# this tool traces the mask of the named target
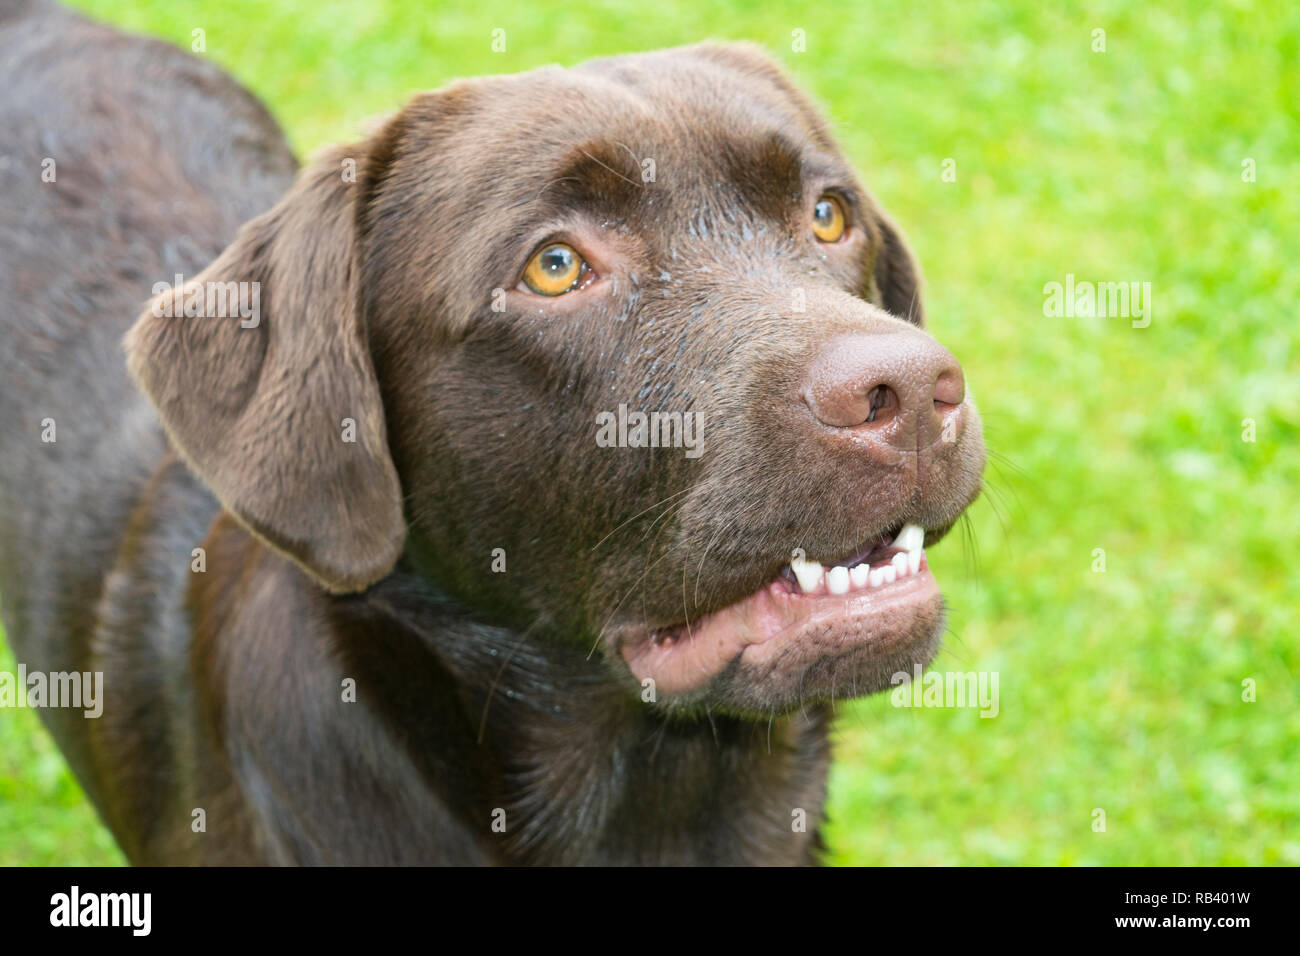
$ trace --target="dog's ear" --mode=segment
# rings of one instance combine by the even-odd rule
[[[879,234],[872,279],[882,306],[888,313],[924,327],[924,312],[921,297],[921,277],[918,265],[896,225],[885,214],[877,212],[875,216]]]
[[[348,176],[347,151],[338,150],[303,172],[291,190],[273,209],[245,225],[233,243],[195,279],[156,297],[126,336],[129,371],[157,408],[172,443],[231,513],[264,541],[299,564],[330,591],[361,590],[390,572],[403,548],[405,532],[401,487],[388,448],[384,412],[359,304],[361,298],[354,206],[363,187]]]

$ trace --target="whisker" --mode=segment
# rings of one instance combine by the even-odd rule
[[[654,503],[640,512],[621,523],[602,538],[590,551],[594,553],[603,543],[628,524],[657,507],[691,490],[687,487]]]
[[[613,169],[603,162],[586,151],[580,148],[580,151],[591,160],[625,181],[644,190],[646,188],[644,183],[632,179]]]
[[[945,603],[945,618],[944,631],[945,637],[950,637],[961,647],[962,653],[957,652],[945,639],[941,639],[941,647],[943,651],[951,655],[960,664],[969,667],[973,658],[969,647],[954,628],[951,622],[951,613],[954,609]]]
[[[699,590],[703,567],[709,551],[727,527],[722,528],[714,536],[702,554],[697,571],[697,575],[695,587],[694,602],[697,607],[699,603]]]
[[[978,582],[981,576],[981,563],[979,546],[973,522],[968,512],[963,512],[959,519],[962,532],[963,553],[966,564],[966,570],[968,575]]]
[[[539,618],[522,631],[518,640],[513,646],[500,665],[488,690],[480,720],[477,736],[477,744],[483,742],[486,725],[490,706],[494,698],[495,691],[502,677],[514,656],[523,645],[531,633],[537,626],[541,619]]]
[[[644,582],[644,574],[624,595],[611,611],[599,632],[587,656],[588,661],[599,647],[604,634],[610,623],[623,604]],[[654,562],[646,572],[673,553],[671,548]]]
[[[654,554],[654,551],[663,532],[669,525],[670,522],[665,522],[662,526],[652,542],[646,553],[646,559],[647,563],[642,572],[639,584],[644,585],[650,569],[654,566],[649,564],[650,557]],[[672,512],[675,506],[680,512],[682,505],[669,505],[659,517],[655,519],[655,523],[671,512]],[[646,615],[645,606],[645,593],[643,587],[643,600],[642,613],[643,623],[647,623],[645,620]],[[664,557],[675,552],[676,548],[674,547],[668,549],[665,553]],[[647,529],[647,535],[650,529]]]
[[[515,208],[539,201],[543,193],[549,188],[562,182],[581,182],[575,177],[570,176],[556,178],[543,185],[533,197],[523,199],[512,204],[509,208]]]

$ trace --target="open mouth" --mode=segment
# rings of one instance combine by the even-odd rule
[[[942,613],[942,598],[925,556],[925,529],[908,523],[891,536],[887,534],[864,545],[848,557],[823,564],[797,549],[793,559],[775,578],[752,595],[701,618],[639,636],[621,647],[625,659],[638,680],[652,679],[661,694],[680,694],[701,687],[731,666],[768,677],[775,668],[806,674],[817,664],[853,657],[855,672],[876,669],[905,655],[913,648],[933,644]]]
[[[918,524],[907,524],[893,537],[887,535],[842,561],[826,566],[805,557],[796,557],[782,572],[782,579],[794,586],[798,593],[807,595],[824,594],[839,595],[892,583],[911,574],[917,574],[925,560],[924,544],[925,532]]]

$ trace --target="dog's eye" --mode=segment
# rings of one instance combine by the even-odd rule
[[[523,282],[529,290],[544,296],[557,296],[573,290],[590,277],[590,269],[579,253],[570,246],[563,243],[549,243],[536,252],[524,270]]]
[[[836,197],[829,195],[822,195],[813,209],[813,232],[821,242],[831,243],[839,241],[845,233],[846,221],[842,205]]]

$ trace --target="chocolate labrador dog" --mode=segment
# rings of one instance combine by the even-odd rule
[[[50,705],[41,714],[127,857],[135,863],[778,864],[816,861],[826,787],[830,704],[881,689],[936,653],[945,612],[925,555],[979,493],[984,458],[980,423],[957,360],[924,330],[917,269],[898,231],[857,178],[815,107],[753,46],[703,45],[459,82],[415,98],[364,141],[331,150],[301,172],[268,112],[213,65],[154,41],[124,36],[40,0],[1,3],[0,301],[5,303],[0,466],[0,583],[7,636],[27,672],[102,674],[102,716]]]

